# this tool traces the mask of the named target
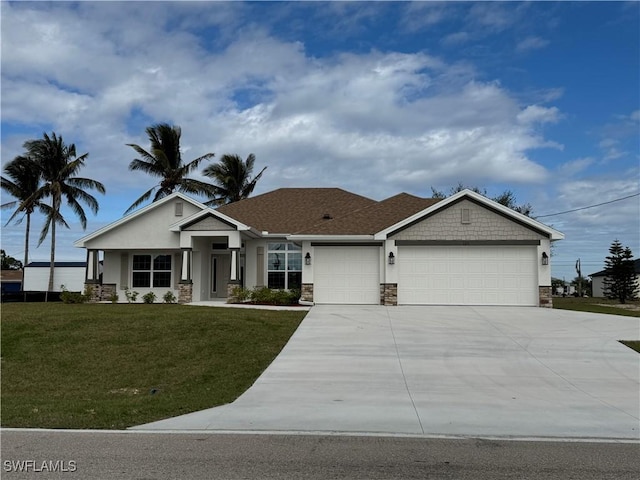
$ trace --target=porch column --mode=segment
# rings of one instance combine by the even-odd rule
[[[239,276],[238,274],[239,270],[238,266],[239,258],[239,249],[230,249],[231,253],[231,262],[230,283],[237,283],[239,280]]]
[[[191,284],[192,282],[191,262],[192,256],[192,248],[186,248],[182,250],[182,260],[180,282],[182,284]]]
[[[87,250],[87,262],[85,284],[99,284],[99,270],[98,266],[99,256],[99,250]]]
[[[182,248],[182,258],[181,273],[178,288],[178,303],[183,304],[192,302],[193,296],[193,289],[191,265],[192,257],[192,248]]]

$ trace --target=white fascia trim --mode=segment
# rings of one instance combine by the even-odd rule
[[[230,223],[236,226],[238,231],[245,231],[252,230],[252,228],[244,224],[209,207],[205,207],[205,209],[179,221],[173,224],[169,227],[170,231],[177,232],[181,231],[181,227],[186,224],[190,223],[197,219],[208,215],[212,215],[226,222],[226,223]]]
[[[465,189],[401,221],[376,234],[374,238],[378,240],[384,240],[392,232],[421,218],[426,215],[444,208],[462,197],[470,197],[487,206],[499,211],[532,227],[545,232],[549,234],[551,240],[561,240],[565,238],[564,234],[550,227],[527,216],[513,210],[471,190]]]
[[[83,248],[85,243],[86,242],[93,239],[98,236],[103,234],[110,230],[130,221],[159,206],[178,197],[201,209],[207,209],[208,207],[201,203],[179,192],[176,192],[156,202],[154,202],[119,219],[74,242],[75,247]]]
[[[344,242],[352,242],[367,241],[378,240],[372,235],[306,235],[288,235],[286,239],[293,241],[321,241]]]

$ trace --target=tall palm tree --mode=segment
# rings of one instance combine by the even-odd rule
[[[147,127],[146,131],[152,147],[148,151],[135,144],[129,144],[141,157],[131,161],[129,169],[133,171],[139,170],[161,179],[160,183],[151,188],[140,197],[127,209],[126,213],[131,211],[149,199],[155,193],[153,197],[154,202],[173,193],[176,189],[181,192],[209,196],[213,195],[213,188],[210,184],[193,179],[187,178],[188,174],[197,169],[199,164],[203,161],[214,157],[214,153],[208,153],[184,164],[181,157],[180,144],[181,128],[163,123]]]
[[[103,194],[105,193],[105,188],[100,182],[90,179],[75,176],[85,164],[88,153],[78,156],[74,144],[66,145],[62,137],[57,136],[54,131],[50,138],[45,132],[42,139],[24,142],[25,147],[36,164],[43,183],[29,199],[31,201],[42,201],[50,197],[51,201],[50,209],[41,232],[38,245],[42,243],[50,230],[51,236],[50,273],[48,287],[48,292],[53,290],[55,255],[55,241],[56,225],[61,225],[69,227],[60,211],[63,199],[80,220],[83,229],[86,229],[86,215],[80,202],[86,203],[95,215],[99,208],[97,200],[84,189],[94,189]]]
[[[37,209],[47,216],[49,213],[50,207],[33,198],[33,194],[37,191],[40,186],[41,180],[37,165],[32,158],[27,155],[22,155],[16,157],[4,167],[4,172],[8,177],[0,176],[1,188],[16,199],[1,205],[1,209],[16,208],[4,226],[9,225],[21,212],[23,216],[17,219],[16,224],[21,223],[22,219],[26,217],[24,260],[23,266],[28,265],[29,251],[29,243],[31,220],[31,214]]]
[[[215,197],[206,204],[211,205],[220,205],[237,201],[249,197],[253,191],[258,181],[267,167],[264,167],[257,176],[251,179],[255,161],[255,155],[250,153],[245,162],[238,155],[232,154],[225,154],[221,158],[219,163],[209,166],[203,171],[203,175],[213,179]]]

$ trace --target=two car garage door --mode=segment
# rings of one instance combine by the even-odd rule
[[[395,266],[398,270],[398,304],[483,305],[537,305],[537,249],[532,246],[400,246],[398,253],[398,259]],[[314,266],[314,302],[321,304],[378,304],[380,299],[380,247],[363,247],[316,247]]]
[[[536,306],[538,301],[537,274],[537,248],[532,246],[400,246],[398,257],[399,276],[398,281],[398,304],[503,305]]]

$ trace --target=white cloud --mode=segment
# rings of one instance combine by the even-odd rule
[[[539,49],[546,47],[549,43],[549,41],[545,39],[536,36],[532,36],[524,39],[518,43],[516,47],[516,51],[521,52],[526,52]]]
[[[557,107],[544,107],[537,105],[529,105],[517,115],[518,122],[525,125],[531,125],[537,123],[555,123],[559,120],[560,114]]]

